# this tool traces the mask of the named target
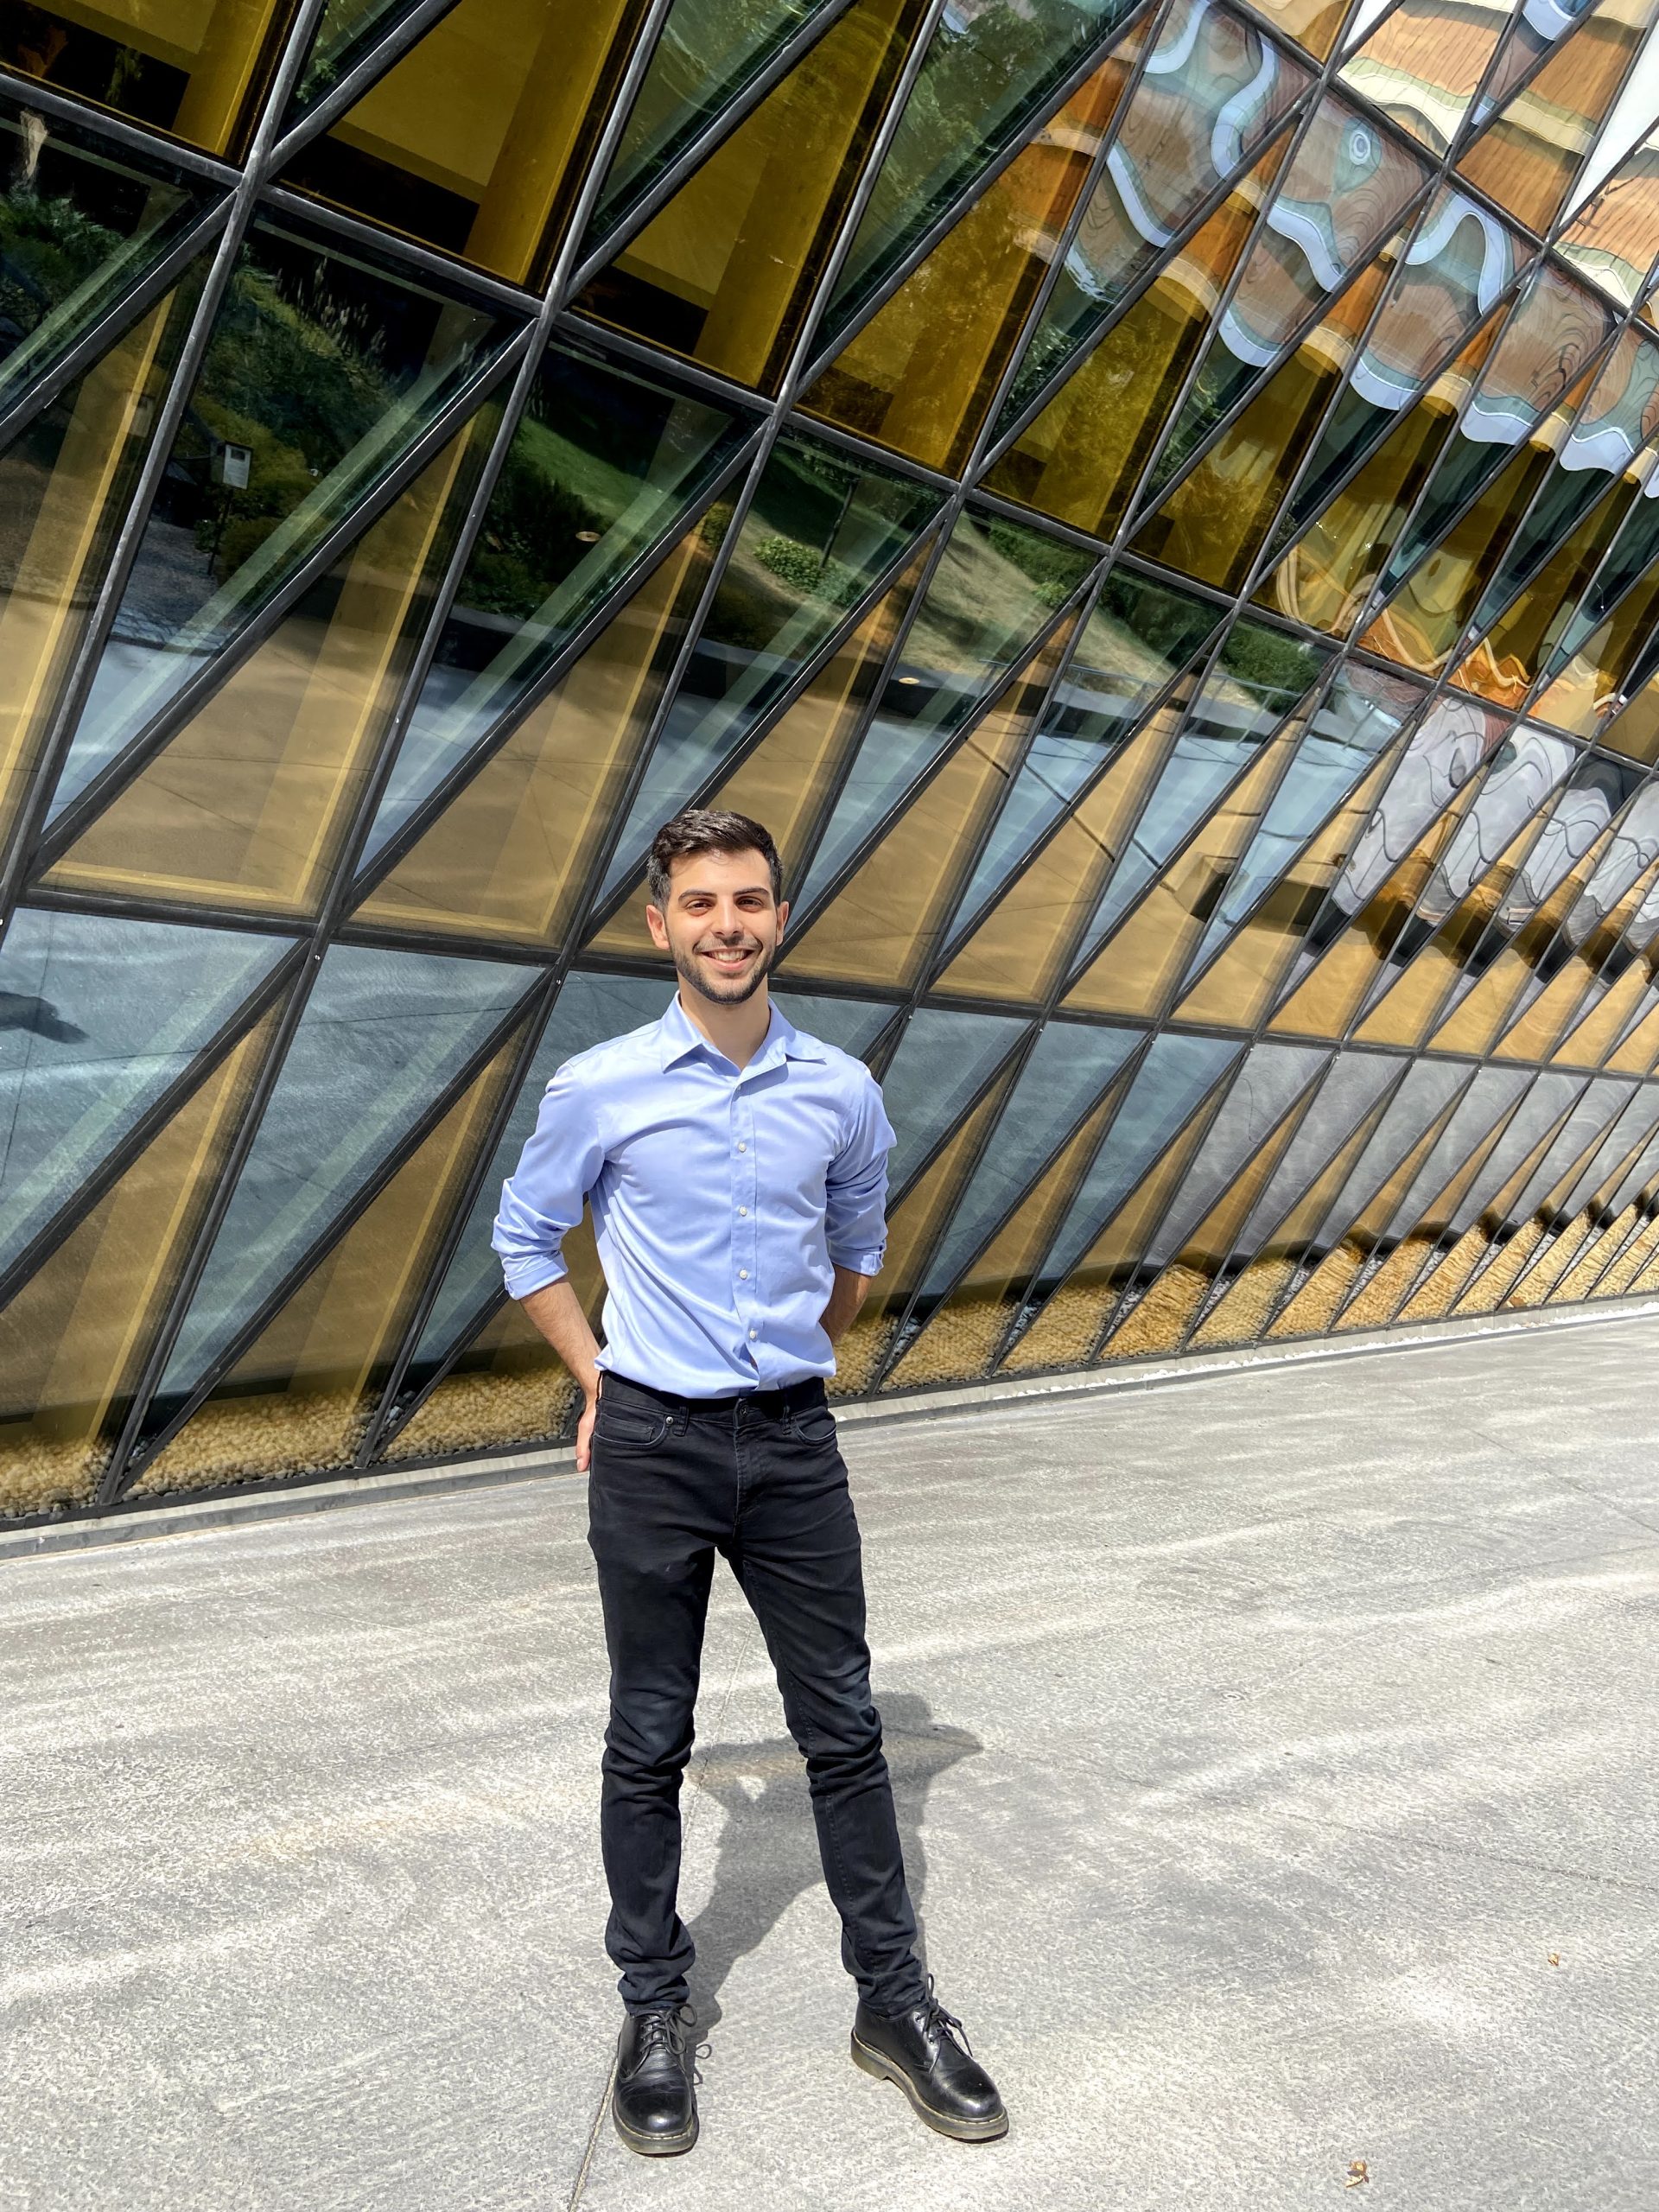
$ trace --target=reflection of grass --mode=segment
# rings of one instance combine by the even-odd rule
[[[0,199],[0,342],[28,335],[61,302],[118,252],[124,240],[120,233],[89,216],[66,197],[41,197],[24,185],[16,185]]]

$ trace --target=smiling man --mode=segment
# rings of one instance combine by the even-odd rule
[[[1008,2125],[994,2083],[964,2047],[920,1967],[878,1714],[871,1702],[860,1539],[823,1381],[882,1256],[889,1128],[876,1083],[859,1061],[796,1030],[770,1001],[766,980],[788,918],[773,840],[744,815],[691,809],[664,825],[651,848],[646,918],[655,944],[672,957],[680,990],[660,1020],[579,1055],[556,1073],[502,1203],[493,1236],[510,1290],[583,1388],[575,1465],[588,1471],[590,1526],[611,1667],[611,1713],[602,1764],[601,1841],[612,1903],[606,1938],[625,2005],[612,2109],[622,2140],[648,2156],[689,2151],[698,2135],[687,1977],[694,1949],[677,1911],[681,1781],[690,1753],[704,1624],[715,1553],[726,1557],[764,1631],[791,1733],[804,1757],[825,1880],[842,1924],[842,1960],[859,1988],[851,2050],[855,2064],[901,2087],[924,2121],[958,2140],[991,2140]],[[601,1351],[567,1279],[560,1245],[589,1200],[607,1290]]]

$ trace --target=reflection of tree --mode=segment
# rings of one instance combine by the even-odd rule
[[[29,182],[18,182],[0,199],[0,355],[29,334],[60,304],[116,254],[122,242],[120,234],[86,213],[66,196],[41,196]]]

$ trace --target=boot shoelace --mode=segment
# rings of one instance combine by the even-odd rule
[[[927,2031],[934,2035],[947,2034],[959,2042],[963,2050],[971,2056],[971,2047],[962,2022],[946,2010],[936,1996],[933,1975],[927,1976],[924,2009]]]
[[[681,2013],[664,2008],[642,2014],[643,2024],[636,2061],[636,2071],[660,2050],[668,2051],[677,2063],[687,2067],[694,2083],[701,2087],[702,2078],[696,2061],[709,2053],[710,2046],[705,2040],[693,2045],[688,2063],[685,2024]]]

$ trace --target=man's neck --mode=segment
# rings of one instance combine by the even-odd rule
[[[751,997],[735,1005],[721,1006],[681,987],[678,1001],[688,1020],[717,1051],[741,1069],[746,1066],[763,1046],[770,1027],[771,1012],[768,987],[764,980]]]

